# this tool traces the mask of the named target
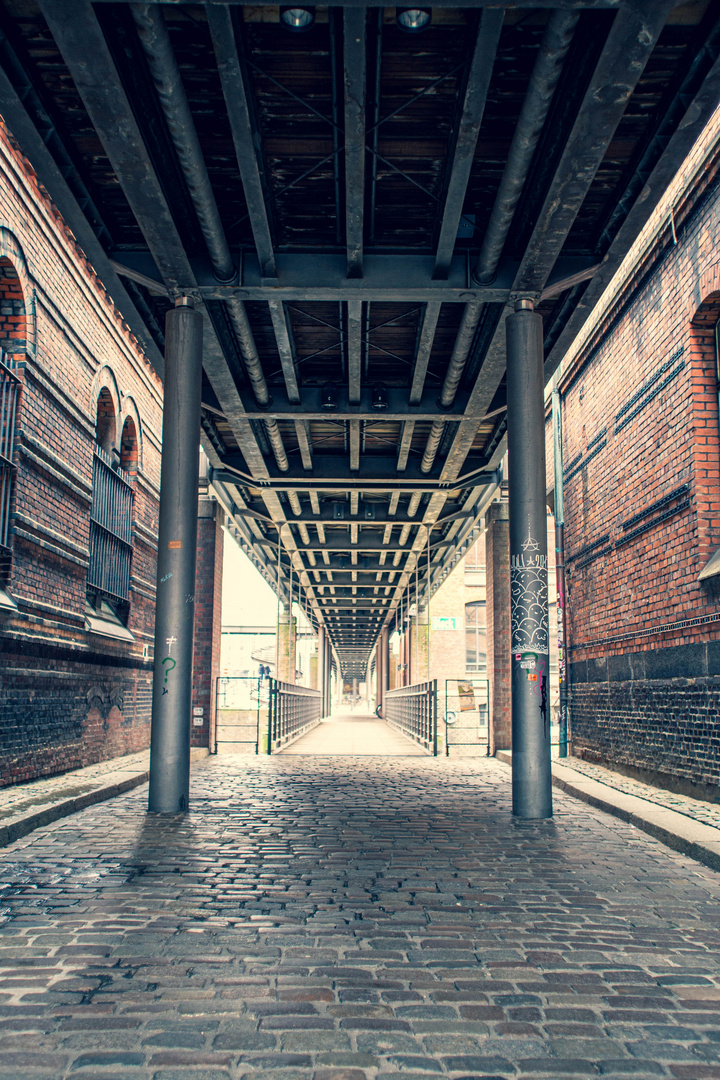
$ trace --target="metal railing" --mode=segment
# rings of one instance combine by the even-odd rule
[[[116,600],[127,601],[129,597],[130,576],[132,556],[132,525],[133,485],[115,466],[110,456],[97,443],[94,447],[93,466],[93,485],[90,527],[90,551],[87,582],[89,588],[94,589]]]
[[[391,725],[418,743],[435,756],[438,752],[437,709],[437,680],[410,685],[385,692],[383,706],[384,719]]]
[[[269,699],[267,753],[271,754],[317,724],[322,718],[322,695],[321,691],[270,679]]]
[[[14,362],[0,351],[0,565],[2,562],[3,548],[9,556],[9,529],[12,491],[16,468],[13,461],[14,441],[19,392],[21,383],[16,373]]]
[[[267,726],[270,696],[270,680],[254,676],[221,676],[216,679],[214,753],[247,753],[250,746],[255,754],[266,752]]]
[[[476,756],[479,748],[481,754],[490,755],[489,728],[489,681],[484,678],[445,679],[445,705],[443,717],[445,725],[445,755],[449,757],[452,746],[460,753],[463,747],[468,748],[465,753]]]

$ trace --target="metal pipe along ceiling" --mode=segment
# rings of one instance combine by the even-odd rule
[[[550,15],[524,100],[479,256],[473,271],[473,277],[478,283],[489,284],[494,278],[507,236],[550,105],[579,16],[577,12],[557,10]]]
[[[474,280],[487,285],[493,280],[518,201],[535,151],[579,16],[577,12],[558,10],[551,14],[542,40],[524,101],[479,257],[473,271]],[[467,304],[438,402],[443,409],[452,406],[466,364],[483,307],[481,302]],[[421,464],[421,470],[426,473],[431,471],[444,432],[445,422],[439,419],[433,422]]]
[[[132,13],[168,126],[217,278],[225,283],[235,277],[235,266],[228,246],[187,98],[160,5],[131,4]],[[270,396],[257,349],[243,302],[235,297],[225,302],[257,404],[264,407],[270,403]],[[276,420],[265,420],[264,425],[279,468],[285,472],[290,468]]]

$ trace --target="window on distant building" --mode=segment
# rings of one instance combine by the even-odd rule
[[[485,541],[483,535],[471,546],[466,555],[464,563],[466,584],[473,585],[484,585],[486,568],[485,563]]]
[[[465,605],[466,662],[466,673],[471,674],[485,674],[487,669],[486,652],[486,606],[484,601],[476,601]]]
[[[96,439],[93,449],[93,484],[90,526],[90,553],[87,582],[90,630],[120,637],[130,636],[121,630],[128,615],[132,556],[133,482],[138,460],[137,434],[133,420],[128,419],[123,427],[120,455],[116,449],[116,419],[113,398],[106,387],[98,396],[96,419]],[[117,625],[118,633],[113,633],[112,626]]]

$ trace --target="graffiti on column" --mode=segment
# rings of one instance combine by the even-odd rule
[[[513,654],[528,651],[547,654],[549,650],[547,578],[547,557],[541,554],[539,544],[528,531],[528,536],[522,546],[522,554],[513,555],[511,561],[511,637]]]

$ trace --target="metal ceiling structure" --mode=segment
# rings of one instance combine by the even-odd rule
[[[179,295],[191,296],[204,317],[203,443],[240,540],[265,577],[327,631],[346,678],[363,678],[379,630],[394,623],[399,605],[424,599],[466,547],[499,480],[505,448],[505,320],[517,298],[531,298],[544,320],[546,375],[551,375],[720,99],[720,4],[714,0],[578,0],[436,3],[423,33],[403,33],[393,8],[355,3],[316,8],[307,33],[291,33],[281,24],[278,6],[222,0],[201,4],[63,0],[0,0],[0,113],[153,362],[162,371],[163,315]]]

